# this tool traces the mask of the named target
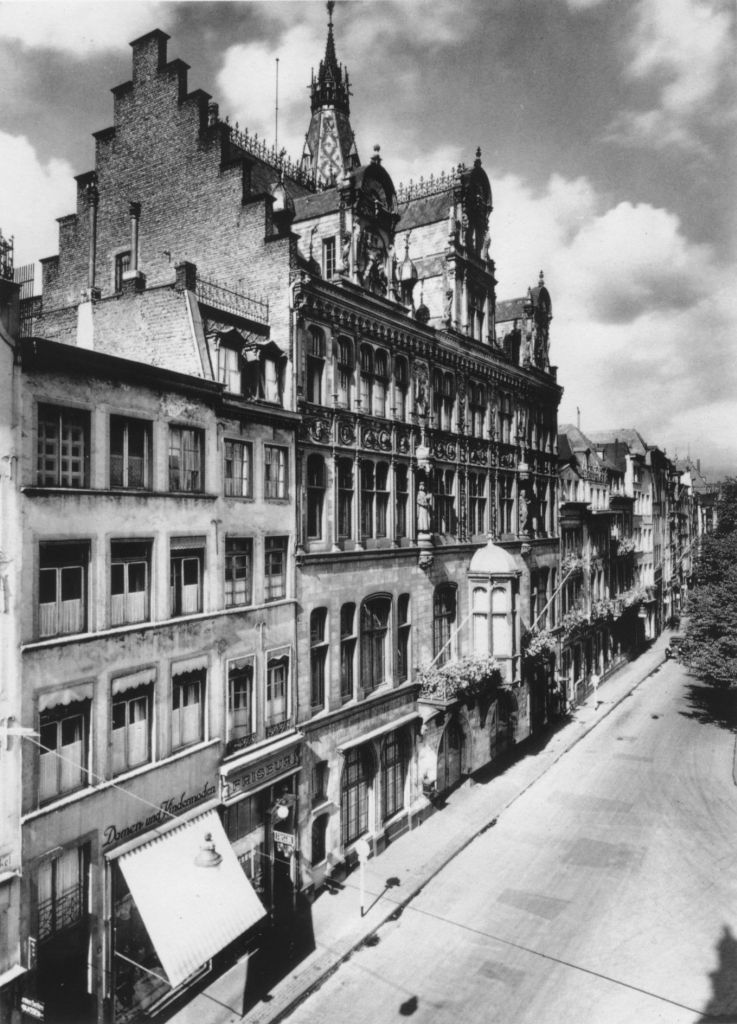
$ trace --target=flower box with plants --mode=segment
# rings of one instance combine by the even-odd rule
[[[616,609],[615,603],[612,599],[604,598],[592,602],[591,618],[599,620],[614,617]]]
[[[421,668],[417,678],[420,683],[420,698],[448,702],[460,699],[471,699],[481,694],[487,693],[502,686],[502,676],[497,661],[491,656],[483,656],[467,655],[439,666],[432,665]]]
[[[627,557],[634,554],[636,547],[635,540],[630,537],[620,537],[617,541],[616,553],[618,557]]]
[[[581,607],[574,607],[564,615],[561,622],[564,641],[569,639],[588,625],[588,617]]]
[[[532,661],[544,662],[551,661],[554,656],[557,644],[556,636],[550,630],[533,627],[524,634],[522,641],[522,646],[524,657]]]
[[[648,599],[648,594],[646,589],[643,585],[637,584],[623,595],[623,604],[626,609],[640,604]]]
[[[571,551],[563,559],[561,565],[561,570],[563,578],[568,578],[572,579],[582,575],[584,566],[583,559],[580,555],[575,552]]]

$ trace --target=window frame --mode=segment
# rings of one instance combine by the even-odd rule
[[[38,599],[37,603],[38,635],[41,639],[85,633],[89,630],[89,593],[88,588],[91,551],[89,541],[71,541],[69,542],[40,542],[38,556]],[[79,571],[79,597],[64,600],[65,586],[65,573]],[[64,628],[64,604],[73,601],[78,602],[79,608],[75,621],[70,628]],[[54,573],[54,601],[41,601],[50,577],[42,575]],[[55,609],[53,615],[56,629],[44,629],[45,614],[42,608],[53,605]]]
[[[36,411],[36,482],[38,486],[78,489],[88,488],[90,481],[91,423],[89,409],[63,406],[52,402],[39,402]]]
[[[274,444],[264,444],[263,449],[264,462],[263,467],[264,500],[284,501],[289,499],[289,450],[286,446]],[[276,464],[276,476],[272,477],[271,467]]]
[[[374,594],[366,598],[361,604],[359,624],[360,674],[361,688],[366,692],[373,691],[392,681],[393,669],[389,646],[392,626],[392,600],[389,594]],[[379,621],[385,612],[385,622],[369,622],[369,616],[373,614]],[[381,607],[381,615],[375,613],[373,609]]]
[[[327,485],[326,480],[326,467],[324,457],[317,453],[311,453],[306,460],[306,532],[307,540],[322,540],[324,531],[323,527],[325,498]],[[315,474],[314,469],[319,465],[319,472]]]
[[[198,669],[191,671],[172,671],[171,684],[171,748],[173,752],[204,742],[206,738],[207,716],[207,669]],[[175,717],[175,712],[187,707],[196,706],[200,709],[197,714],[197,735],[189,739],[182,735],[184,728],[181,723],[182,715]],[[182,704],[182,696],[189,696],[189,691],[197,693],[198,700],[192,701],[188,699]],[[175,731],[178,735],[179,742],[176,742]]]
[[[285,599],[288,592],[287,582],[288,578],[288,546],[289,538],[285,535],[276,535],[264,537],[264,603]],[[281,559],[281,571],[277,573],[271,570],[270,565],[278,555]],[[278,577],[281,582],[275,585],[269,581],[274,577]],[[274,586],[280,592],[274,593]]]
[[[253,499],[253,443],[226,437],[223,441],[223,492],[225,497]],[[240,462],[241,470],[240,477],[236,476],[233,471],[239,463],[236,457],[236,449],[242,449]],[[241,492],[237,490],[239,484]]]
[[[109,439],[108,448],[109,462],[108,466],[110,489],[144,491],[151,490],[152,484],[151,476],[153,461],[153,421],[133,417],[111,414],[109,418]],[[143,447],[141,475],[142,484],[130,483],[131,471],[131,460],[139,457],[132,456],[130,451],[131,443],[130,431],[133,426],[140,428],[143,434]],[[119,428],[122,432],[122,446],[120,454],[113,453],[114,431]],[[120,482],[114,479],[114,461],[118,457],[121,464]]]
[[[112,627],[151,621],[151,586],[152,546],[150,541],[127,539],[110,539],[110,581],[109,585],[110,605],[110,623]],[[144,566],[144,590],[131,590],[130,568],[140,565]],[[134,603],[131,599],[131,594],[144,593],[142,614],[137,618],[131,611],[131,607]],[[124,588],[117,593],[113,591],[114,584],[115,566],[125,566],[123,570]],[[121,604],[125,607],[122,617],[115,612],[115,604]],[[114,597],[122,596],[124,601],[115,602]]]
[[[205,492],[205,433],[202,428],[173,423],[169,423],[168,478],[169,491],[173,493],[200,494]],[[192,441],[191,447],[184,444],[187,439]],[[175,486],[175,480],[179,481],[180,486]],[[186,464],[189,458],[190,464],[188,468]],[[178,438],[178,445],[173,444]],[[175,459],[178,463],[175,467]]]
[[[171,618],[179,618],[187,615],[198,614],[204,611],[204,591],[205,547],[194,545],[190,548],[179,547],[169,550],[169,589],[170,593],[169,608]],[[191,583],[185,585],[185,562],[197,561],[197,609],[183,610],[183,586],[195,586]],[[174,580],[175,563],[178,563],[178,580]]]
[[[326,606],[319,606],[310,612],[310,704],[313,712],[322,709],[325,705],[327,686],[327,671],[329,647],[328,622],[328,610]]]
[[[397,641],[396,645],[397,655],[397,665],[396,670],[397,682],[405,682],[410,678],[411,672],[411,594],[403,593],[398,596],[397,603]]]
[[[225,540],[224,563],[224,602],[226,608],[241,607],[248,607],[254,603],[253,586],[253,538],[239,535],[226,535]],[[239,578],[235,570],[239,569],[236,560],[245,558],[245,564],[242,578],[245,582],[244,599],[238,601],[236,592]]]
[[[358,639],[356,628],[356,604],[352,602],[346,602],[341,606],[340,615],[340,695],[341,699],[344,703],[354,697],[356,673],[355,668],[355,656]]]
[[[113,777],[124,774],[152,761],[152,684],[135,687],[111,695],[110,713],[111,731],[111,769]],[[143,704],[145,711],[145,740],[146,751],[145,756],[138,760],[132,760],[131,749],[131,727],[136,724],[130,720],[130,706]],[[116,749],[115,732],[125,731],[123,758],[124,764],[116,766]],[[125,707],[125,723],[119,730],[115,725],[115,708],[121,706]]]
[[[267,731],[267,736],[270,727],[279,726],[289,722],[291,711],[290,701],[291,677],[292,666],[291,661],[291,648],[283,647],[266,652],[266,668],[264,714]],[[276,673],[281,668],[285,669],[283,680],[277,680]],[[283,702],[283,708],[269,711],[278,702]],[[275,696],[275,688],[278,682],[280,692],[279,697]]]
[[[449,583],[442,583],[437,586],[433,594],[433,650],[434,664],[439,667],[445,664],[453,658],[457,639],[454,633],[458,616],[458,590],[457,585]],[[452,609],[445,599],[452,597]]]
[[[227,752],[232,753],[249,745],[256,738],[255,709],[255,657],[251,655],[233,659],[226,663],[226,720]],[[235,718],[236,712],[244,712],[243,706],[236,707],[234,683],[245,678],[246,704],[243,722],[236,722]],[[239,729],[244,731],[236,734]]]
[[[91,725],[91,700],[75,700],[68,704],[59,704],[39,712],[39,743],[44,749],[39,749],[38,805],[46,805],[69,794],[89,787],[89,765],[91,753],[90,733]],[[44,757],[49,759],[48,764],[53,764],[54,785],[52,790],[44,790]],[[65,723],[68,734],[69,724],[79,721],[79,739],[64,743]],[[68,755],[57,753],[65,747],[80,745],[81,753]],[[55,746],[48,745],[49,732],[52,727],[55,734]],[[72,776],[71,769],[77,769]]]

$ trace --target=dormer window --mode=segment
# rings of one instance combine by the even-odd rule
[[[240,353],[236,348],[226,345],[220,345],[218,349],[218,380],[225,385],[225,391],[234,394],[242,394],[241,360]]]
[[[260,346],[249,348],[244,354],[246,364],[245,369],[246,389],[247,397],[282,405],[283,383],[283,369],[285,357],[279,346],[272,341]]]

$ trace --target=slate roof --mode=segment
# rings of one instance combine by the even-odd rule
[[[644,456],[648,450],[648,446],[637,430],[633,428],[622,428],[599,431],[592,431],[589,436],[598,446],[608,445],[614,445],[616,441],[627,446],[631,453]]]
[[[497,324],[512,321],[516,319],[522,319],[524,316],[524,305],[527,300],[526,296],[497,302],[495,319]]]

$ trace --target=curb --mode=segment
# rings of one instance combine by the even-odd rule
[[[342,965],[389,921],[405,909],[437,875],[479,837],[496,824],[503,813],[540,780],[554,765],[607,717],[626,699],[660,668],[666,659],[663,652],[662,658],[605,710],[603,714],[589,724],[534,778],[511,798],[493,818],[481,826],[448,855],[444,857],[441,863],[431,869],[427,876],[400,900],[392,903],[391,908],[372,928],[356,941],[297,995],[292,998],[287,1005],[268,1018],[268,1024],[279,1024],[295,1011],[298,1005],[321,987]],[[735,752],[737,758],[737,740]]]

